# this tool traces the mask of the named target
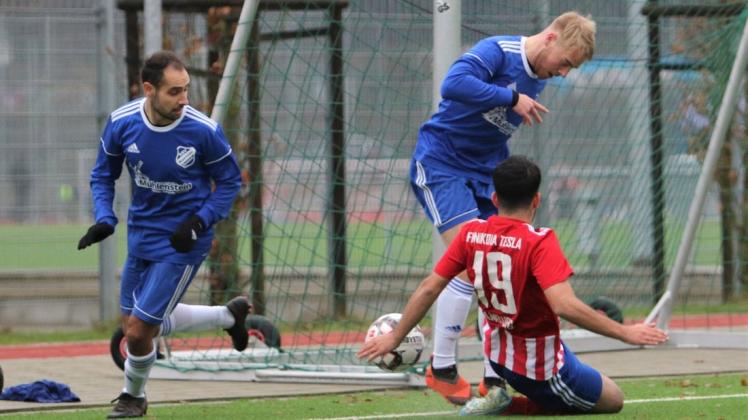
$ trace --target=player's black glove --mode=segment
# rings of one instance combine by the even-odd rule
[[[204,229],[203,223],[199,217],[195,215],[193,215],[179,226],[175,232],[171,235],[170,240],[171,245],[177,252],[184,253],[191,251],[195,244],[199,235]]]
[[[111,225],[106,223],[96,223],[90,227],[86,233],[79,241],[78,246],[78,250],[81,250],[93,244],[101,241],[114,233],[115,228]]]

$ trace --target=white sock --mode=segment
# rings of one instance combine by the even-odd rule
[[[472,303],[473,290],[472,286],[454,277],[437,298],[436,317],[434,331],[434,347],[432,364],[434,368],[444,368],[456,364],[456,352],[457,342],[464,325]]]
[[[226,306],[214,306],[196,305],[178,304],[169,316],[165,318],[161,325],[159,332],[159,336],[167,336],[175,332],[203,331],[218,327],[225,329],[233,326],[235,322],[234,317]]]
[[[491,364],[489,356],[484,352],[483,356],[484,368],[484,377],[489,378],[500,378],[500,374],[496,373]],[[481,334],[483,340],[486,341],[486,333],[490,327],[488,325],[485,321],[485,317],[483,312],[479,307],[478,314],[478,325],[479,329],[476,333]]]
[[[128,353],[125,363],[124,375],[125,379],[125,385],[123,391],[135,397],[141,398],[145,396],[145,386],[151,369],[156,359],[157,355],[155,345],[151,352],[144,356],[136,356]]]

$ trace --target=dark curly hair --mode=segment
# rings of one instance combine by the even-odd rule
[[[535,195],[539,190],[542,178],[540,169],[536,164],[526,157],[522,155],[513,155],[498,164],[493,173],[492,177],[496,193],[499,199],[502,208],[506,211],[513,211],[530,205]]]
[[[151,55],[145,62],[141,71],[141,80],[143,83],[147,82],[158,88],[163,78],[164,69],[171,66],[178,70],[181,70],[186,68],[184,64],[178,56],[172,52],[168,51],[160,51]]]

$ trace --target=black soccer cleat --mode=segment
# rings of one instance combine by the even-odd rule
[[[148,404],[145,397],[139,398],[124,392],[112,401],[112,403],[116,402],[116,404],[112,411],[107,416],[107,418],[131,418],[142,417],[146,415]]]
[[[225,330],[231,337],[233,346],[236,350],[241,352],[247,348],[249,337],[247,329],[245,325],[246,319],[250,311],[251,306],[247,298],[242,296],[238,296],[229,301],[226,306],[232,314],[234,316],[235,322],[233,326]]]

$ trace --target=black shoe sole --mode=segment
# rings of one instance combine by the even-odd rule
[[[250,306],[247,297],[236,297],[227,303],[227,307],[234,317],[236,323],[230,328],[226,329],[227,333],[231,336],[233,347],[240,352],[246,349],[248,345],[249,337],[245,324],[249,311]]]

